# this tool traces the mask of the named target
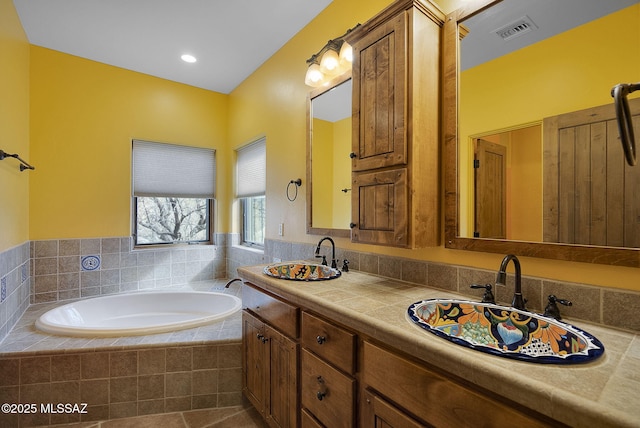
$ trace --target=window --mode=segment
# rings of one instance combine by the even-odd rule
[[[133,140],[133,189],[134,241],[136,246],[163,244],[207,242],[212,242],[212,209],[215,192],[215,150],[135,140]]]
[[[266,179],[266,141],[264,138],[237,150],[236,176],[237,182],[237,196],[240,200],[241,210],[242,244],[252,246],[264,246],[266,218],[266,203],[265,199]]]

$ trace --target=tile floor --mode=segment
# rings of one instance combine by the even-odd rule
[[[61,428],[155,428],[159,427],[166,428],[266,428],[268,427],[254,407],[248,405],[223,408],[196,410],[181,412],[141,416],[103,421],[85,422],[56,425],[50,425],[50,427]]]

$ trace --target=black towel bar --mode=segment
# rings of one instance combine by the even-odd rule
[[[7,153],[2,150],[0,150],[0,160],[4,160],[7,157],[11,157],[17,159],[20,163],[19,167],[20,171],[24,171],[26,169],[35,170],[35,167],[34,167],[22,159],[20,158],[18,154],[11,154]]]

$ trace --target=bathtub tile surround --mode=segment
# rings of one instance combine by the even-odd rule
[[[33,274],[34,284],[30,303],[40,303],[117,293],[160,288],[225,277],[226,271],[224,240],[223,245],[203,246],[198,245],[165,249],[152,249],[132,250],[131,237],[49,240],[32,241]]]
[[[23,244],[9,249],[0,253],[0,342],[4,339],[11,329],[18,321],[26,309],[29,305],[29,301],[31,282],[28,272],[30,271],[30,245],[28,242]]]

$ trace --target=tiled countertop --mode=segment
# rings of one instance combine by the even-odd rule
[[[409,354],[482,387],[571,426],[582,427],[640,427],[640,335],[583,322],[566,321],[593,334],[604,344],[605,354],[593,362],[575,365],[554,365],[523,362],[493,356],[456,345],[429,333],[410,323],[405,315],[409,305],[420,300],[441,297],[462,297],[452,293],[353,271],[345,273],[339,278],[328,281],[305,282],[281,280],[265,276],[262,265],[238,268],[241,277],[296,304],[310,309],[403,352]]]

